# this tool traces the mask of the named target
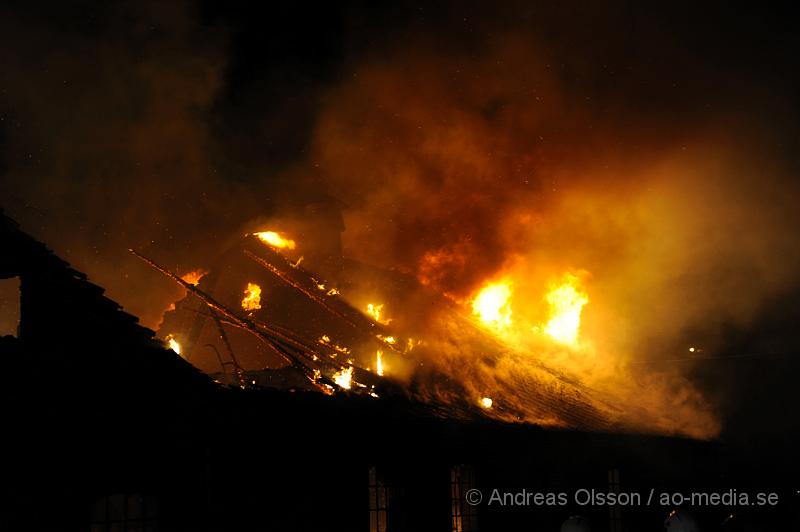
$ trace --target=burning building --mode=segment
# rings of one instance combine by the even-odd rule
[[[787,415],[798,404],[792,380],[798,370],[800,277],[797,84],[794,19],[780,7],[618,3],[443,2],[409,5],[200,2],[13,3],[0,10],[0,192],[0,330],[11,453],[0,510],[0,528],[14,530],[448,530],[651,530],[693,523],[707,530],[795,525],[794,448],[800,426]],[[782,504],[764,509],[709,505],[583,505],[556,497],[543,505],[516,505],[517,495],[592,492],[600,495],[733,488],[780,494]]]
[[[569,494],[579,488],[606,493],[632,492],[650,486],[669,492],[691,485],[720,486],[722,471],[729,471],[736,459],[715,443],[634,434],[611,421],[606,410],[570,381],[526,392],[558,427],[512,422],[503,418],[519,414],[500,397],[481,397],[471,402],[456,383],[434,395],[425,388],[435,372],[407,379],[391,377],[401,362],[414,367],[399,347],[404,329],[390,329],[375,303],[366,317],[325,285],[275,250],[286,237],[264,245],[259,235],[250,235],[233,251],[248,271],[212,283],[214,273],[181,281],[188,294],[165,319],[162,327],[176,332],[163,343],[76,271],[3,215],[0,236],[2,277],[19,279],[20,320],[17,335],[0,338],[0,349],[6,365],[6,431],[11,459],[4,475],[3,528],[9,530],[343,530],[400,531],[555,530],[572,515],[580,514],[600,530],[641,530],[655,528],[676,508],[664,506],[586,506]],[[510,507],[476,502],[474,489],[489,497],[494,489],[564,493],[564,504]],[[210,377],[186,362],[206,348],[220,364]],[[300,317],[279,325],[275,304],[289,311],[294,303]],[[365,357],[342,344],[366,346],[375,357]],[[705,509],[700,517],[722,519],[720,511]],[[769,515],[773,521],[791,519],[785,510]],[[251,358],[262,363],[262,369],[246,367]],[[743,471],[732,479],[749,479]],[[322,328],[330,335],[316,338]]]

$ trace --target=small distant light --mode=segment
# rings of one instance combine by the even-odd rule
[[[480,402],[481,406],[487,409],[488,409],[492,408],[493,402],[492,398],[485,397],[483,398],[482,398]]]
[[[690,347],[689,350],[689,352],[693,352],[692,353],[696,351],[695,347]]]

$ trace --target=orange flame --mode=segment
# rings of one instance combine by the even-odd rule
[[[554,340],[560,343],[573,346],[577,346],[582,309],[590,301],[578,277],[572,274],[566,274],[562,283],[558,285],[553,285],[545,298],[550,307],[550,319],[544,327],[544,332]]]
[[[505,329],[511,325],[511,317],[512,313],[509,299],[512,293],[512,287],[510,282],[502,281],[500,282],[487,284],[477,295],[472,302],[472,306],[473,314],[479,317],[483,323],[499,330]]]
[[[172,349],[176,354],[181,355],[181,346],[179,342],[174,337],[172,334],[168,334],[165,339],[170,349]]]
[[[393,320],[390,319],[382,318],[384,304],[377,304],[369,303],[366,309],[366,313],[375,321],[382,324],[387,325]]]
[[[180,278],[184,281],[195,286],[199,284],[200,280],[209,272],[202,269],[196,269],[185,274]]]
[[[336,384],[340,387],[347,390],[351,389],[352,383],[353,371],[353,367],[351,366],[341,370],[333,375],[333,379]]]
[[[241,306],[244,311],[254,311],[261,308],[260,302],[261,300],[261,287],[254,283],[248,283],[247,287],[244,292],[244,298],[242,299]]]
[[[285,236],[278,232],[272,231],[255,232],[252,234],[260,240],[270,246],[281,249],[288,249],[292,250],[295,249],[296,245],[295,241],[285,237]]]
[[[378,350],[376,354],[376,373],[380,376],[384,376],[385,366],[384,368],[383,358],[383,354],[381,350]]]

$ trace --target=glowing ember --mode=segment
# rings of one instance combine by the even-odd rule
[[[384,306],[383,304],[377,304],[369,303],[367,306],[366,313],[373,319],[377,322],[382,324],[387,325],[393,320],[390,319],[382,319],[382,310]]]
[[[331,338],[327,335],[323,335],[318,339],[318,343],[332,348],[339,353],[346,354],[350,354],[350,349],[344,346],[339,345],[331,342]],[[332,354],[331,357],[335,358],[336,354]]]
[[[568,273],[561,284],[553,287],[545,298],[550,307],[550,318],[544,328],[544,332],[557,342],[573,346],[577,344],[582,308],[590,300],[585,292],[578,277]]]
[[[493,402],[492,398],[487,397],[483,397],[480,401],[480,405],[484,408],[488,409],[492,408]]]
[[[381,350],[378,350],[376,354],[376,372],[379,376],[383,376],[385,370],[383,362],[383,354]]]
[[[261,300],[261,287],[254,283],[248,283],[246,290],[244,292],[244,298],[242,299],[241,306],[244,311],[254,311],[261,308],[260,302]]]
[[[507,327],[511,324],[511,315],[512,313],[509,300],[511,295],[511,284],[507,282],[489,283],[478,293],[472,303],[473,314],[479,317],[482,322],[498,329],[503,329]]]
[[[336,384],[340,387],[344,389],[350,389],[352,385],[353,368],[352,366],[341,370],[333,375],[333,379]]]
[[[193,285],[198,285],[200,281],[208,272],[208,271],[202,269],[198,269],[189,272],[182,276],[181,279],[186,282]]]
[[[166,340],[170,349],[172,349],[176,354],[180,355],[181,353],[181,346],[179,342],[175,339],[173,335],[172,336],[171,334],[166,336]]]
[[[263,242],[273,247],[281,249],[295,249],[296,245],[295,241],[292,240],[285,237],[279,233],[274,231],[266,231],[262,232],[252,233]]]

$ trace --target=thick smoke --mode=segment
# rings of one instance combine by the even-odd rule
[[[176,291],[169,283],[152,276],[127,254],[128,247],[170,254],[172,268],[187,268],[217,246],[217,241],[227,236],[231,202],[247,196],[217,175],[210,153],[208,114],[221,82],[224,59],[221,37],[201,26],[184,4],[172,3],[122,4],[107,7],[65,6],[85,13],[39,13],[33,8],[10,9],[0,17],[1,61],[4,67],[2,110],[4,140],[3,157],[7,168],[2,177],[3,204],[12,216],[77,267],[85,271],[146,324],[153,326]],[[81,19],[75,27],[61,21]]]
[[[749,132],[720,129],[729,116],[692,116],[680,134],[660,134],[664,117],[638,120],[630,114],[604,116],[581,91],[567,88],[545,52],[534,41],[513,36],[496,37],[478,51],[436,53],[430,44],[400,47],[387,58],[360,66],[352,78],[331,92],[315,133],[315,162],[328,174],[327,186],[353,208],[346,214],[345,252],[363,261],[410,272],[432,288],[464,303],[486,281],[506,276],[515,284],[514,319],[536,324],[547,284],[566,271],[584,271],[591,300],[585,310],[582,331],[593,346],[577,354],[528,345],[533,356],[628,404],[642,405],[656,419],[640,420],[665,430],[710,437],[720,429],[712,408],[686,377],[690,345],[699,353],[713,353],[724,326],[745,326],[766,300],[795,283],[799,257],[794,229],[797,217],[779,168],[767,166],[769,155]],[[516,358],[481,370],[476,359],[439,352],[447,371],[469,381],[481,373],[503,378],[525,370]]]

